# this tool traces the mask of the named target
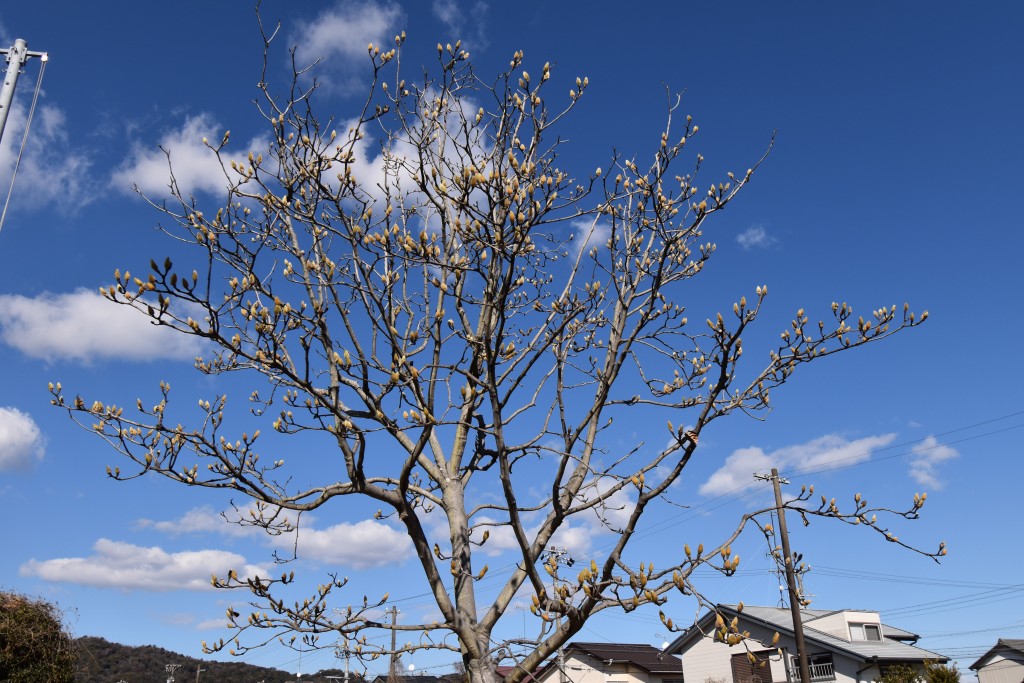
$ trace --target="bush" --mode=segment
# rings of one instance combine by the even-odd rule
[[[877,683],[924,683],[924,679],[919,670],[910,665],[904,664],[894,664],[885,666]]]
[[[948,665],[926,660],[924,664],[925,668],[925,677],[928,683],[960,683],[961,675],[955,663]]]
[[[76,659],[71,637],[64,627],[61,611],[52,603],[11,592],[0,592],[0,681],[7,683],[32,683],[42,681],[50,683],[72,683],[74,676]]]

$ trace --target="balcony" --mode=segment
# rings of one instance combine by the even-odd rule
[[[832,681],[836,680],[833,662],[809,663],[809,667],[811,678],[811,683],[816,683],[826,681]],[[803,683],[801,677],[798,664],[794,662],[790,669],[790,680],[799,683]]]

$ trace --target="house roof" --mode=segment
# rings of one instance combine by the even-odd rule
[[[1024,640],[1020,639],[998,639],[997,644],[990,649],[980,658],[968,667],[973,670],[980,668],[983,661],[999,650],[1006,649],[1024,655]]]
[[[495,667],[498,675],[503,678],[509,675],[516,667],[514,666],[499,665]],[[533,674],[527,673],[525,677],[522,680],[530,682],[535,681],[536,679]]]
[[[905,640],[916,641],[921,637],[918,634],[885,624],[882,625],[884,638],[885,637],[896,640]]]
[[[448,680],[443,677],[425,674],[415,674],[411,675],[395,675],[396,683],[448,683]],[[377,675],[371,683],[386,683],[388,680],[388,675]]]
[[[844,610],[817,610],[803,609],[802,614],[805,640],[812,645],[845,654],[853,659],[865,662],[875,659],[885,661],[921,661],[925,659],[946,662],[948,657],[902,642],[915,634],[882,624],[886,638],[881,641],[849,641],[817,629],[813,627],[814,621]],[[718,610],[757,623],[783,634],[793,635],[793,623],[790,608],[745,606],[741,612],[734,605],[717,605]],[[711,630],[715,614],[709,612],[671,644],[665,652],[678,653],[693,639],[702,637]]]
[[[678,657],[647,644],[579,642],[570,642],[566,647],[566,653],[574,650],[582,652],[604,662],[632,664],[651,673],[679,673],[682,669],[681,661]]]

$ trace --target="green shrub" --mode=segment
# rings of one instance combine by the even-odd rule
[[[74,678],[76,659],[72,639],[64,627],[60,610],[52,603],[10,592],[0,592],[0,681],[7,683],[36,683],[43,681],[50,683],[71,683]]]
[[[955,663],[948,665],[926,660],[924,663],[925,669],[925,677],[928,683],[960,683],[961,675]]]

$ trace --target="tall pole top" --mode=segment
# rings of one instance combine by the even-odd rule
[[[22,67],[27,60],[28,56],[27,44],[25,40],[19,38],[11,48],[6,51],[6,58],[7,66],[3,84],[0,94],[0,140],[2,140],[3,132],[13,99],[15,89]]]
[[[2,87],[0,91],[0,140],[2,140],[4,130],[13,99],[16,85],[22,68],[30,57],[39,57],[44,61],[48,58],[45,52],[29,52],[27,42],[19,37],[9,49],[0,51],[6,55],[7,66]]]

